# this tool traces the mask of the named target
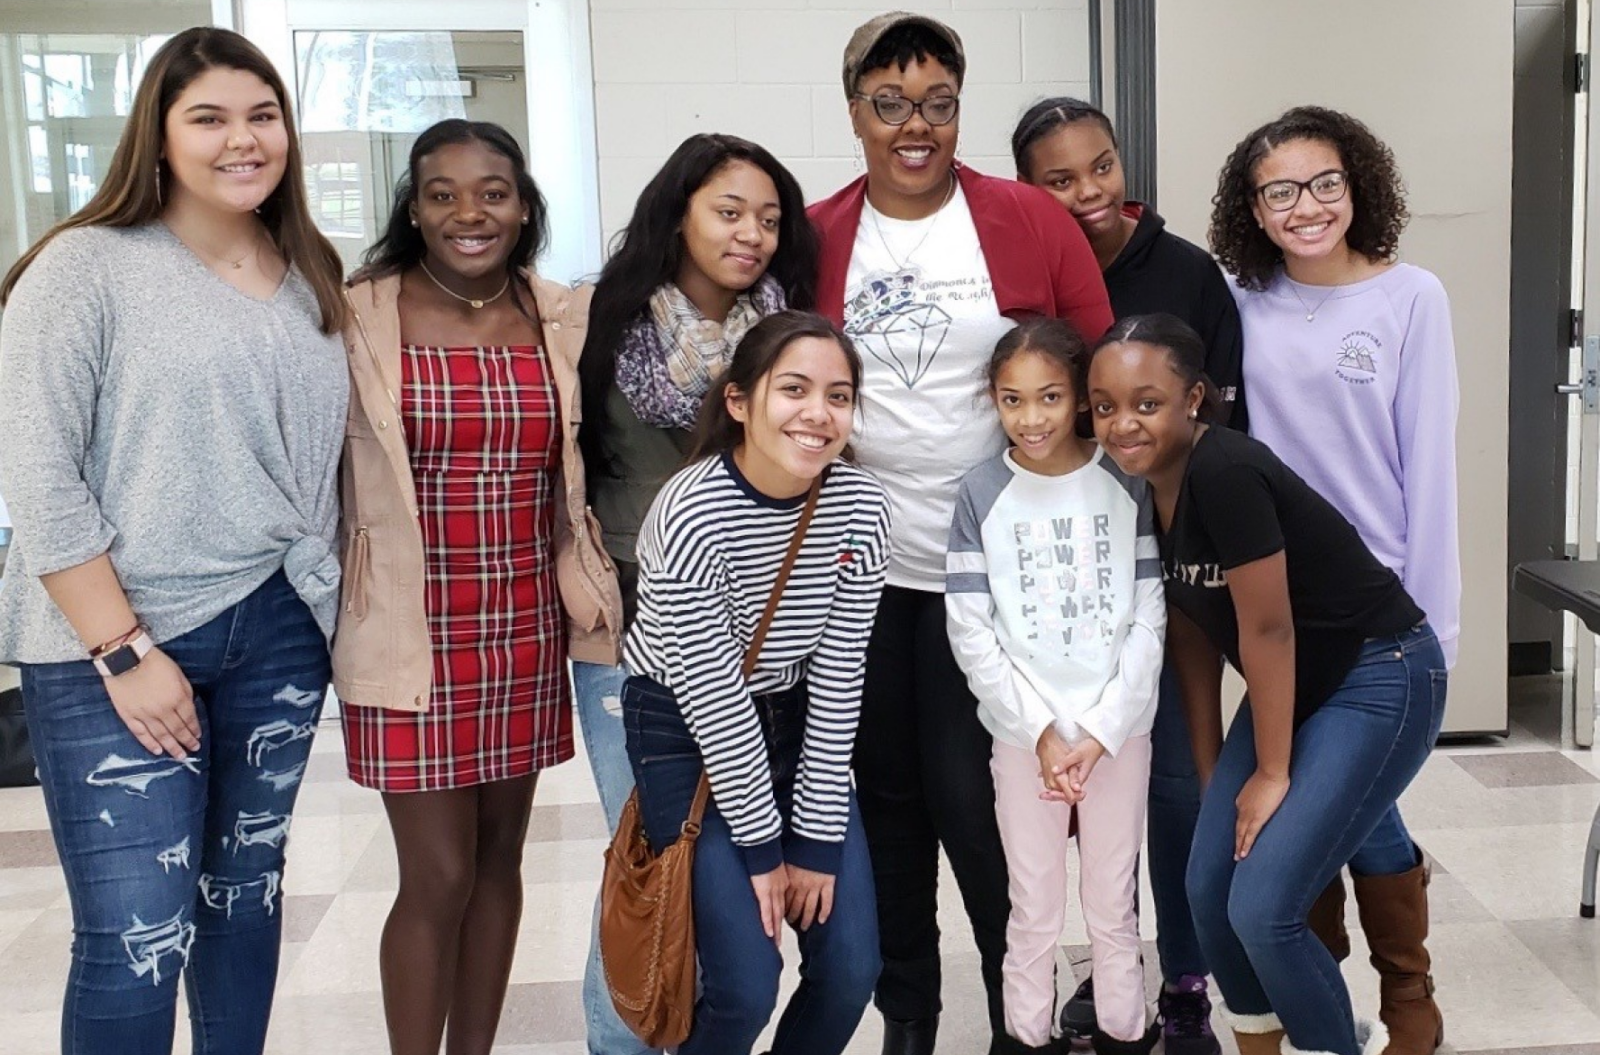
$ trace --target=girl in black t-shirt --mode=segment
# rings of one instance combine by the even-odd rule
[[[1337,963],[1305,926],[1307,908],[1422,767],[1444,697],[1446,668],[1439,642],[1395,576],[1372,555],[1348,521],[1256,439],[1205,424],[1215,396],[1202,370],[1203,346],[1191,328],[1173,316],[1155,315],[1123,319],[1099,342],[1091,362],[1089,396],[1098,439],[1121,469],[1149,481],[1157,509],[1169,612],[1168,655],[1180,679],[1204,795],[1188,872],[1189,896],[1204,953],[1222,994],[1241,1055],[1277,1055],[1286,1030],[1285,1052],[1378,1055],[1388,1042],[1381,1023],[1356,1023]],[[1248,692],[1224,741],[1221,721],[1221,660],[1225,657],[1244,675]]]

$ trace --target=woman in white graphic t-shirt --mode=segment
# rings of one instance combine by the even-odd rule
[[[1009,901],[989,767],[990,743],[945,635],[943,590],[947,533],[960,477],[1004,447],[1004,436],[984,392],[983,368],[996,342],[1022,316],[1064,318],[1089,342],[1108,328],[1112,317],[1095,255],[1071,217],[1040,189],[977,173],[955,162],[965,58],[959,35],[935,19],[894,12],[861,25],[844,50],[843,85],[867,174],[808,210],[821,241],[816,309],[841,324],[860,349],[866,370],[859,400],[864,414],[854,441],[861,463],[886,485],[894,515],[888,581],[869,646],[861,728],[855,756],[859,796],[878,886],[883,973],[875,997],[885,1020],[886,1053],[928,1053],[934,1049],[940,985],[936,903],[938,850],[942,844],[957,875],[981,955],[993,1036],[1004,1043],[1000,985]]]

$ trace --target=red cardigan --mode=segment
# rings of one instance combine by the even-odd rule
[[[1096,340],[1112,325],[1113,315],[1098,263],[1083,233],[1068,211],[1043,190],[1023,183],[984,175],[958,163],[954,168],[967,201],[990,273],[1000,313],[1013,319],[1041,315],[1069,320],[1088,343]],[[806,210],[821,242],[816,310],[842,326],[846,278],[865,197],[865,175]]]

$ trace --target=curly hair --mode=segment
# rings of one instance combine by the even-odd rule
[[[1347,174],[1354,215],[1345,238],[1349,247],[1375,263],[1395,258],[1400,236],[1409,219],[1404,186],[1392,151],[1362,122],[1344,113],[1320,107],[1304,106],[1292,109],[1247,135],[1233,150],[1219,173],[1209,231],[1209,245],[1225,270],[1235,275],[1245,289],[1262,290],[1270,283],[1284,255],[1256,222],[1251,206],[1256,196],[1255,174],[1259,163],[1276,147],[1296,139],[1325,142],[1336,151]]]

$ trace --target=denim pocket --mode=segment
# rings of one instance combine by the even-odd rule
[[[688,728],[675,698],[669,691],[645,679],[630,677],[623,685],[621,697],[626,745],[631,760],[639,767],[658,762],[697,760],[701,757],[698,745]]]

